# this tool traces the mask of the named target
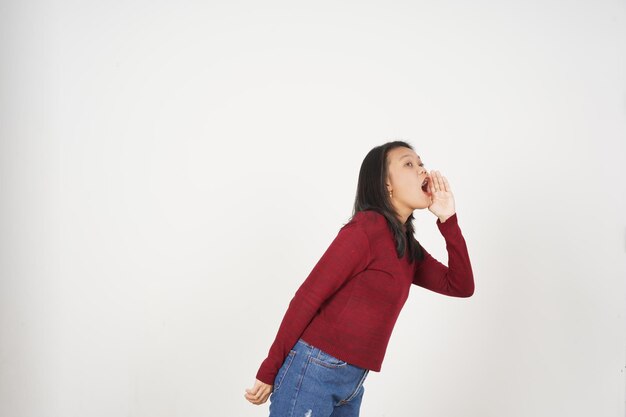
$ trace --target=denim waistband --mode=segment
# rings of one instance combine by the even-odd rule
[[[297,342],[298,343],[300,343],[306,345],[307,347],[316,348],[316,347],[307,342],[301,338],[299,338]]]

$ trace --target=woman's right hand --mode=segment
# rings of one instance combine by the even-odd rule
[[[254,386],[251,390],[246,388],[245,398],[252,403],[258,405],[265,403],[273,390],[273,385],[269,385],[260,381],[256,378]]]
[[[455,201],[449,184],[446,177],[442,176],[440,172],[434,170],[429,174],[428,191],[431,196],[431,203],[427,209],[440,218],[440,222],[444,222],[455,213]]]

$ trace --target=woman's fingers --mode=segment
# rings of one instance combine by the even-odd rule
[[[264,403],[267,399],[269,395],[269,393],[266,388],[263,388],[257,393],[258,394],[249,400],[254,404],[260,404]]]
[[[255,401],[259,399],[259,398],[262,394],[263,390],[261,386],[256,384],[252,390],[249,391],[248,399]]]
[[[254,397],[254,399],[258,401],[264,397],[265,395],[266,390],[264,386],[263,388],[260,389]]]
[[[438,176],[438,171],[433,171],[435,170],[431,171],[430,176],[429,186],[431,187],[431,192],[438,191],[439,187]]]
[[[250,402],[257,405],[266,402],[271,392],[273,386],[264,383],[256,379],[253,389],[246,389],[245,398]]]
[[[268,389],[265,389],[265,390],[262,396],[259,400],[259,404],[261,404],[267,401],[268,397],[269,397],[270,393]]]
[[[252,402],[253,401],[255,400],[259,390],[260,387],[256,382],[252,389],[250,389],[246,388],[245,392],[246,390],[245,398]]]
[[[432,170],[430,176],[431,180],[428,184],[432,183],[432,187],[434,191],[439,191],[439,190],[447,192],[451,191],[450,185],[445,177],[438,171]]]
[[[451,190],[450,186],[446,178],[444,177],[442,177],[444,185],[444,189],[446,192],[450,192]]]
[[[254,404],[258,404],[259,402],[259,395],[262,393],[258,392],[256,393],[258,394],[252,395],[247,393],[245,396],[248,401]]]

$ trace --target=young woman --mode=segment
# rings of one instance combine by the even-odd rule
[[[270,399],[270,417],[358,417],[364,391],[363,384],[370,370],[379,372],[392,331],[412,284],[449,296],[470,297],[474,292],[474,280],[466,244],[458,224],[452,192],[448,180],[437,171],[426,172],[420,157],[407,142],[393,141],[374,148],[367,154],[361,166],[352,217],[339,231],[337,235],[291,300],[268,355],[259,368],[253,389],[246,389],[245,398],[253,404],[261,404]],[[449,266],[444,265],[430,255],[414,237],[413,210],[428,208],[437,218],[436,224],[445,239]]]

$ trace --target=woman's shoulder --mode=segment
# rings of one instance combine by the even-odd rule
[[[374,210],[363,210],[354,214],[350,220],[342,227],[358,226],[366,230],[374,228],[379,227],[386,224],[386,220],[384,216],[380,213]]]

